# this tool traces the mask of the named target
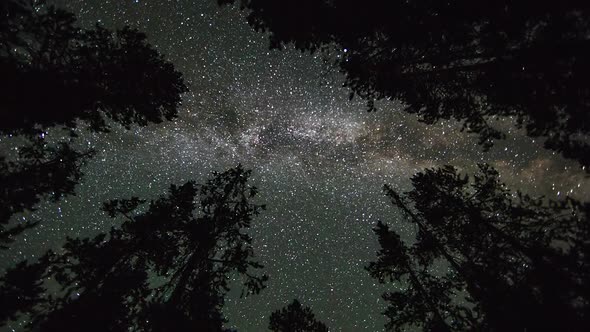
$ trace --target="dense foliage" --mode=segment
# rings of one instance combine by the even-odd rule
[[[346,77],[345,85],[351,89],[351,96],[357,95],[367,99],[370,109],[374,109],[374,100],[397,98],[407,105],[405,111],[418,114],[424,122],[431,124],[439,120],[452,118],[463,122],[466,131],[477,133],[484,148],[490,147],[494,140],[504,137],[505,133],[493,125],[491,118],[509,117],[525,128],[529,136],[545,138],[545,146],[577,161],[590,171],[590,85],[587,79],[590,73],[590,9],[586,1],[489,1],[483,2],[464,0],[447,1],[427,0],[407,1],[379,0],[355,1],[351,0],[218,0],[219,4],[238,3],[248,14],[248,21],[256,30],[268,32],[271,47],[279,48],[290,43],[300,50],[327,51]]]
[[[480,165],[479,172],[472,177],[460,175],[455,168],[448,166],[418,173],[412,178],[413,190],[401,195],[386,185],[385,192],[392,202],[417,229],[414,240],[406,242],[386,224],[379,222],[375,230],[381,246],[377,260],[367,267],[371,275],[382,282],[395,282],[401,289],[383,295],[390,305],[385,314],[389,317],[388,330],[403,331],[409,326],[417,326],[430,330],[458,331],[469,330],[517,331],[562,330],[576,331],[589,324],[588,305],[588,281],[590,277],[590,229],[588,225],[589,204],[570,199],[558,202],[532,198],[519,192],[510,192],[499,180],[498,172],[486,165]]]
[[[114,228],[107,234],[101,234],[93,238],[77,239],[70,238],[59,252],[48,251],[37,263],[22,262],[8,271],[0,281],[1,306],[0,322],[17,319],[24,314],[31,316],[29,327],[46,331],[223,331],[224,318],[221,312],[230,277],[242,278],[244,286],[244,295],[258,292],[264,288],[267,277],[256,272],[263,266],[253,259],[254,254],[250,236],[246,233],[253,219],[264,207],[250,202],[258,191],[247,183],[251,172],[239,167],[217,174],[203,185],[189,182],[181,186],[171,186],[167,195],[151,202],[143,212],[136,212],[146,202],[137,198],[110,201],[103,207],[112,217],[121,216],[125,220],[120,228]]]
[[[300,302],[296,299],[291,303],[285,307],[272,313],[269,319],[269,329],[274,332],[327,332],[328,330],[327,326],[320,321],[316,320],[315,316],[311,309],[312,308],[302,306]]]
[[[98,25],[92,30],[77,28],[74,14],[31,0],[7,0],[0,3],[0,114],[0,135],[9,136],[19,135],[24,143],[16,156],[0,153],[0,246],[4,247],[21,231],[32,226],[36,222],[6,226],[14,214],[33,209],[40,200],[50,198],[56,200],[74,193],[74,189],[83,174],[80,167],[94,154],[92,150],[76,151],[67,139],[56,144],[45,142],[46,129],[53,127],[70,130],[82,124],[92,131],[108,131],[109,123],[106,118],[128,127],[133,124],[144,125],[172,119],[176,116],[182,93],[187,91],[181,74],[158,52],[147,43],[145,34],[127,27],[114,32]]]

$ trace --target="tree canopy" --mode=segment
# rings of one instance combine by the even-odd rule
[[[494,118],[511,118],[531,136],[544,138],[546,147],[576,160],[590,171],[590,85],[586,78],[590,73],[590,6],[584,1],[539,2],[530,0],[477,2],[465,0],[449,1],[417,0],[412,1],[368,0],[363,2],[348,0],[218,0],[218,4],[239,3],[248,14],[248,22],[257,30],[269,33],[270,47],[279,48],[290,43],[300,50],[327,51],[346,77],[344,85],[350,88],[351,98],[356,95],[367,99],[370,110],[374,109],[374,101],[381,99],[398,99],[405,103],[407,112],[418,114],[423,122],[432,124],[442,119],[455,119],[464,123],[463,129],[478,134],[480,143],[487,149],[497,140],[506,135],[489,121]]]
[[[404,240],[385,223],[379,222],[375,229],[381,247],[377,261],[370,263],[366,269],[381,282],[396,282],[398,290],[382,295],[390,305],[385,314],[389,319],[388,330],[403,331],[410,326],[417,326],[429,330],[452,331],[477,330],[509,331],[566,330],[576,331],[588,325],[590,318],[588,314],[588,296],[590,233],[588,226],[589,205],[570,198],[559,202],[536,199],[519,192],[511,192],[499,180],[498,173],[488,165],[480,165],[478,173],[471,177],[462,175],[453,167],[447,166],[418,173],[412,179],[413,189],[405,194],[399,194],[387,185],[384,190],[394,205],[417,229],[414,240]]]
[[[203,185],[188,182],[180,186],[171,185],[167,195],[153,201],[145,208],[140,207],[146,202],[138,198],[115,200],[105,203],[104,208],[111,217],[119,216],[124,219],[122,226],[93,238],[70,239],[58,253],[50,251],[34,263],[22,262],[8,271],[0,281],[1,304],[0,309],[0,323],[16,319],[25,314],[31,316],[29,328],[37,328],[43,331],[223,331],[224,318],[221,312],[230,277],[242,278],[244,286],[243,295],[257,293],[264,288],[267,277],[257,272],[264,266],[254,260],[254,252],[247,231],[255,216],[265,207],[251,202],[258,190],[247,183],[250,173],[239,166],[222,173],[217,173]]]
[[[3,110],[0,116],[0,133],[35,133],[48,126],[62,125],[74,128],[77,120],[85,120],[93,130],[108,130],[104,116],[128,126],[134,123],[141,125],[169,120],[176,116],[182,93],[187,91],[181,75],[160,53],[147,43],[145,34],[127,27],[113,32],[99,25],[90,30],[77,28],[74,14],[49,6],[41,6],[30,0],[7,0],[0,5],[0,14],[4,18],[0,28],[0,65],[2,69],[0,104]]]
[[[41,138],[37,138],[31,143],[19,149],[19,156],[17,160],[11,160],[0,155],[0,200],[0,249],[7,249],[9,243],[13,241],[15,236],[23,231],[36,225],[38,221],[19,223],[5,230],[4,226],[9,224],[13,215],[27,210],[31,210],[44,199],[48,199],[52,201],[57,201],[66,196],[75,194],[75,187],[83,174],[81,167],[95,153],[91,151],[79,152],[66,143],[54,144],[46,144]]]
[[[311,308],[302,306],[300,302],[295,298],[292,303],[285,307],[272,313],[269,319],[269,329],[274,332],[327,332],[328,330],[327,326],[320,321],[316,320],[315,316]]]
[[[95,153],[91,150],[77,151],[66,140],[56,144],[45,142],[45,131],[51,127],[72,129],[82,124],[92,131],[109,131],[108,119],[128,127],[133,124],[143,125],[174,119],[181,101],[181,94],[187,91],[181,73],[145,40],[147,35],[127,27],[113,32],[99,25],[92,29],[77,28],[74,14],[31,0],[7,0],[0,3],[0,85],[0,135],[20,135],[28,140],[15,158],[0,153],[0,178],[2,185],[0,192],[0,247],[5,248],[14,236],[35,223],[20,224],[6,228],[13,214],[33,209],[42,199],[58,200],[67,195],[71,195],[82,175],[81,166]]]
[[[292,44],[301,51],[324,52],[342,72],[351,97],[364,98],[371,112],[379,99],[398,99],[404,103],[406,112],[416,114],[428,125],[448,118],[462,122],[464,130],[477,134],[485,150],[506,135],[492,121],[503,117],[524,128],[529,136],[543,138],[546,147],[580,163],[590,173],[590,5],[580,0],[546,3],[527,0],[478,3],[473,1],[301,0],[217,0],[219,4],[239,3],[255,29],[269,33],[271,48]],[[470,331],[500,331],[579,330],[590,325],[590,230],[588,217],[590,205],[571,198],[556,202],[509,190],[492,167],[482,163],[474,176],[463,175],[453,166],[427,169],[411,178],[412,189],[404,194],[386,185],[383,192],[415,231],[408,238],[380,220],[374,228],[380,247],[376,259],[365,268],[380,283],[391,283],[393,290],[385,293],[387,330]],[[251,173],[238,165],[199,184],[193,181],[170,187],[167,193],[149,202],[138,197],[112,200],[103,204],[103,211],[122,222],[108,232],[87,238],[68,238],[61,249],[47,252],[36,261],[23,261],[10,268],[0,278],[0,327],[18,319],[32,331],[228,331],[222,310],[233,279],[241,280],[243,296],[260,293],[268,280],[255,256],[249,228],[264,206],[254,203],[258,190],[248,183]],[[10,152],[0,152],[0,249],[6,249],[15,236],[40,222],[16,223],[14,215],[32,210],[43,200],[57,201],[73,193],[83,174],[83,164],[96,154],[92,149],[77,151],[67,138],[58,142],[45,139],[48,130],[63,130],[74,140],[78,128],[107,133],[114,122],[128,129],[174,119],[187,88],[181,74],[147,40],[145,33],[126,27],[112,31],[100,25],[80,29],[73,14],[35,0],[3,0],[0,9],[0,136],[17,136],[23,144]],[[329,331],[310,309],[297,300],[270,314],[268,328],[276,332]]]

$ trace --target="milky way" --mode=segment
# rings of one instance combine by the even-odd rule
[[[269,51],[266,35],[253,32],[237,8],[218,8],[214,0],[187,1],[107,0],[96,1],[64,0],[55,2],[78,15],[81,25],[89,26],[98,21],[110,28],[130,25],[146,32],[149,41],[184,73],[191,91],[185,95],[179,118],[173,122],[128,130],[116,127],[108,134],[93,134],[82,131],[74,144],[96,149],[100,153],[84,168],[85,176],[75,195],[55,204],[45,203],[35,212],[17,218],[42,218],[42,224],[19,238],[9,251],[1,252],[3,267],[25,258],[34,258],[48,248],[58,248],[67,236],[90,236],[118,224],[100,212],[101,203],[109,199],[133,196],[148,198],[164,193],[170,183],[179,183],[191,179],[202,181],[214,170],[222,170],[240,163],[253,170],[253,183],[261,189],[259,201],[269,208],[257,219],[252,231],[256,252],[270,278],[268,286],[261,294],[244,299],[232,293],[227,300],[224,310],[230,325],[244,331],[264,331],[270,313],[296,298],[313,309],[317,316],[336,331],[373,331],[382,329],[384,304],[379,298],[385,287],[376,283],[363,268],[375,255],[377,244],[371,228],[378,219],[386,221],[403,234],[411,234],[412,228],[400,219],[381,193],[382,184],[388,183],[401,190],[409,189],[409,177],[426,167],[453,164],[466,171],[473,170],[478,162],[488,162],[498,169],[509,186],[553,198],[568,195],[588,197],[588,182],[578,166],[544,150],[541,143],[524,136],[506,123],[497,123],[510,132],[509,137],[484,154],[475,137],[459,131],[460,125],[449,121],[429,127],[401,112],[403,106],[395,101],[381,102],[377,112],[367,113],[362,100],[348,101],[348,91],[341,87],[342,77],[318,56],[293,50]],[[47,140],[60,138],[58,129],[48,132]],[[8,148],[16,143],[3,137],[2,148]]]

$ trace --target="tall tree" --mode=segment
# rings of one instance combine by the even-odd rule
[[[82,175],[80,166],[93,155],[93,151],[76,151],[64,141],[56,145],[44,143],[45,131],[51,127],[72,129],[82,124],[94,131],[108,131],[107,118],[128,127],[133,124],[143,125],[174,119],[181,101],[181,94],[187,90],[180,73],[154,49],[147,43],[145,34],[126,27],[114,32],[97,25],[93,30],[77,29],[74,15],[61,9],[43,5],[43,1],[25,0],[7,0],[0,3],[0,84],[0,135],[20,135],[29,140],[15,159],[0,153],[0,175],[3,185],[0,195],[0,244],[9,242],[13,236],[32,224],[5,228],[13,214],[32,209],[43,198],[59,199],[65,195],[73,194],[75,185]]]
[[[315,316],[311,308],[302,306],[300,302],[295,298],[292,303],[285,307],[272,313],[269,319],[269,329],[274,332],[327,332],[328,330],[327,326],[320,321],[316,320]]]
[[[0,282],[0,291],[2,300],[0,322],[17,319],[24,314],[31,316],[30,328],[38,328],[43,331],[195,331],[223,331],[224,318],[221,312],[230,277],[242,278],[245,289],[243,295],[257,293],[264,288],[267,277],[256,272],[264,266],[255,261],[250,236],[246,233],[253,219],[264,207],[250,202],[258,190],[247,183],[250,173],[239,166],[222,173],[217,173],[202,186],[191,181],[181,186],[171,186],[168,194],[152,202],[141,213],[134,212],[145,202],[137,198],[109,201],[104,208],[112,217],[121,216],[125,220],[120,228],[113,228],[108,234],[101,234],[93,238],[69,239],[60,252],[49,252],[36,263],[23,262],[7,272]],[[53,294],[48,290],[57,286],[58,291]]]
[[[49,199],[56,202],[64,196],[74,194],[75,187],[82,175],[81,165],[93,155],[93,150],[82,153],[72,149],[67,143],[55,144],[47,144],[39,137],[31,143],[19,149],[19,158],[15,160],[8,160],[0,154],[0,182],[2,186],[0,190],[0,249],[6,249],[15,236],[23,231],[36,225],[39,221],[20,223],[5,230],[4,225],[9,224],[12,215],[30,210],[43,199]]]
[[[467,0],[445,1],[427,0],[409,1],[369,0],[361,2],[350,0],[218,0],[218,4],[239,3],[248,13],[248,21],[256,30],[269,32],[270,46],[276,49],[291,43],[299,50],[326,51],[346,77],[345,85],[351,89],[351,98],[356,95],[368,100],[369,110],[374,109],[374,100],[395,98],[405,102],[407,112],[418,114],[422,121],[431,124],[443,119],[455,119],[462,122],[466,131],[477,133],[484,148],[489,148],[495,140],[506,135],[489,123],[492,118],[507,117],[515,119],[519,127],[525,127],[529,136],[545,138],[545,146],[579,162],[590,171],[590,85],[586,78],[590,73],[590,7],[586,1],[579,0],[541,3],[532,0],[475,2]]]
[[[76,20],[73,14],[54,7],[37,5],[34,0],[7,0],[0,7],[3,22],[0,26],[1,45],[0,52],[0,65],[2,69],[0,105],[4,111],[0,115],[0,132],[5,134],[30,133],[36,134],[45,127],[59,125],[74,127],[77,120],[83,120],[94,130],[107,130],[109,126],[105,122],[105,116],[126,126],[133,124],[145,125],[172,119],[177,115],[177,108],[181,101],[181,95],[187,89],[179,72],[157,51],[146,41],[146,35],[128,27],[113,32],[98,25],[93,30],[86,30],[75,27]]]
[[[590,232],[588,216],[590,205],[570,198],[560,202],[535,199],[518,192],[512,193],[500,182],[498,172],[486,165],[480,165],[478,173],[471,177],[460,175],[455,168],[447,166],[418,173],[412,178],[413,190],[401,195],[386,185],[385,192],[392,202],[417,229],[415,239],[409,242],[402,241],[399,235],[380,221],[375,229],[381,246],[377,260],[367,267],[372,276],[383,282],[395,281],[401,289],[383,296],[391,304],[385,314],[390,318],[388,329],[400,331],[412,324],[430,330],[490,330],[499,331],[580,330],[589,324]]]

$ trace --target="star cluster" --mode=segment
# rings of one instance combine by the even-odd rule
[[[261,189],[259,201],[269,207],[257,220],[252,231],[257,254],[270,278],[268,286],[261,294],[243,299],[232,293],[227,300],[224,310],[231,326],[243,331],[260,331],[266,328],[269,314],[295,298],[313,309],[317,316],[336,331],[374,331],[383,329],[385,304],[379,298],[385,287],[376,283],[363,268],[376,256],[377,244],[371,228],[378,219],[386,221],[402,233],[412,232],[411,226],[402,221],[380,191],[386,182],[401,190],[409,189],[409,177],[424,168],[452,164],[466,171],[473,170],[478,162],[488,162],[498,169],[510,187],[555,198],[571,195],[582,198],[590,194],[587,178],[575,163],[566,161],[542,148],[542,143],[525,136],[507,121],[497,123],[510,133],[507,140],[499,142],[488,152],[482,152],[475,136],[459,131],[460,124],[446,122],[428,126],[402,111],[403,106],[394,101],[380,102],[378,112],[367,113],[362,100],[349,101],[347,90],[341,87],[343,78],[319,57],[294,50],[269,50],[266,35],[252,31],[237,8],[218,8],[215,0],[103,0],[99,1],[55,0],[57,4],[77,14],[81,25],[90,26],[98,22],[110,28],[129,25],[147,33],[149,41],[183,72],[190,88],[184,99],[179,118],[172,122],[127,130],[115,126],[109,134],[92,134],[81,130],[75,144],[96,149],[99,153],[84,169],[85,175],[76,195],[55,203],[43,203],[36,212],[19,218],[42,218],[42,224],[19,238],[8,252],[1,252],[4,267],[21,259],[32,259],[48,248],[57,248],[67,236],[90,236],[117,224],[100,212],[101,203],[109,199],[136,196],[148,198],[164,193],[170,183],[179,183],[191,179],[201,182],[214,170],[222,170],[240,163],[254,171],[253,183]],[[48,133],[46,139],[59,139],[61,134],[57,129]],[[2,138],[2,149],[15,144],[11,138]]]

